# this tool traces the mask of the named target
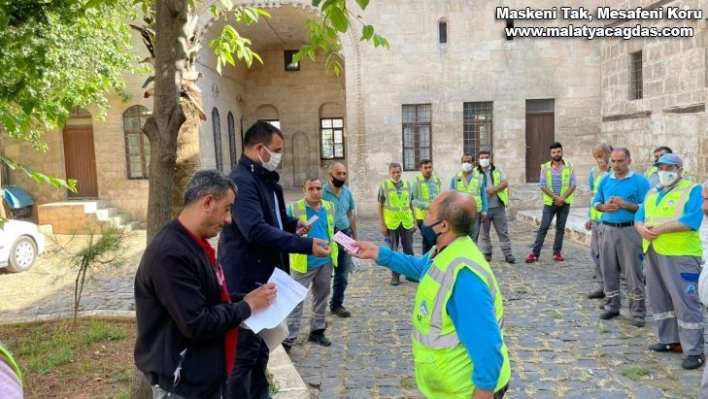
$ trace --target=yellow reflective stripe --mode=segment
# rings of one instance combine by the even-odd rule
[[[686,329],[698,330],[703,329],[703,323],[693,323],[683,322],[680,320],[678,320],[678,325],[683,328]]]
[[[676,318],[676,315],[674,311],[668,311],[670,312],[658,313],[654,313],[654,315],[653,315],[655,320],[664,320],[669,319]]]
[[[434,263],[430,268],[426,274],[439,284],[439,287],[434,300],[434,306],[431,312],[430,328],[428,334],[423,333],[417,329],[413,329],[413,338],[420,343],[430,348],[443,348],[452,347],[460,343],[459,338],[456,333],[442,335],[443,318],[444,312],[446,312],[444,299],[452,289],[454,284],[457,267],[462,264],[476,272],[484,278],[492,296],[493,303],[496,303],[496,289],[493,283],[492,275],[485,269],[468,258],[460,257],[453,260],[449,265],[446,272],[441,271]],[[503,317],[497,319],[498,327],[502,330],[505,323]]]
[[[670,222],[676,220],[683,215],[685,207],[690,197],[690,194],[695,184],[687,184],[685,185],[681,182],[672,188],[673,194],[680,193],[680,196],[673,210],[673,214],[670,216],[662,216],[662,217],[650,215],[646,218],[645,224],[655,225],[654,224]],[[660,204],[656,204],[656,198],[659,193],[656,188],[652,188],[647,197],[647,201],[651,201],[652,209],[659,206],[671,193],[666,193],[659,203]]]

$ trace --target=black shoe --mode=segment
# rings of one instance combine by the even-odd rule
[[[620,312],[618,311],[606,311],[602,313],[601,313],[599,317],[601,319],[605,320],[609,320],[620,315]]]
[[[658,343],[649,346],[649,349],[656,352],[670,352],[683,353],[682,347],[680,343],[674,343],[666,344]]]
[[[419,281],[415,279],[408,277],[405,278],[405,279],[410,282],[418,283]]]
[[[506,262],[510,264],[514,264],[516,261],[514,256],[512,255],[506,255],[505,258]]]
[[[703,365],[705,361],[705,357],[702,353],[701,355],[688,355],[683,361],[681,365],[683,369],[690,370],[696,369]]]
[[[605,298],[604,290],[601,288],[598,289],[589,293],[587,296],[588,299],[600,299]]]
[[[336,306],[334,306],[330,309],[332,313],[342,318],[347,318],[351,316],[351,312],[347,310],[344,306],[340,305]]]
[[[331,341],[325,337],[324,333],[311,333],[308,337],[308,341],[311,342],[316,343],[322,346],[328,347],[331,345]]]
[[[640,328],[645,326],[646,325],[645,318],[640,316],[633,316],[632,323],[633,326]]]
[[[395,276],[394,275],[391,279],[390,284],[392,286],[398,286],[400,284],[399,277]]]
[[[492,259],[492,254],[484,254],[484,257],[487,262],[490,262]]]
[[[282,345],[285,351],[289,354],[292,347],[292,345],[286,343],[282,343]]]

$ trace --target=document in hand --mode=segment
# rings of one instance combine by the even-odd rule
[[[320,218],[316,215],[313,215],[311,218],[306,221],[306,224],[308,227],[312,225],[315,221],[319,219]],[[298,235],[304,235],[306,231],[306,228],[301,228],[296,231],[297,236]]]
[[[333,236],[334,241],[338,243],[343,246],[346,251],[354,253],[357,253],[359,249],[356,245],[356,241],[350,237],[340,231]]]
[[[292,311],[298,303],[302,302],[306,297],[308,290],[300,284],[294,280],[286,273],[276,267],[274,271],[267,283],[275,283],[277,294],[272,304],[268,307],[251,315],[251,316],[243,322],[256,334],[264,328],[272,329],[282,322]]]

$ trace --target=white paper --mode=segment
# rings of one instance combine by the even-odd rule
[[[286,320],[283,320],[279,325],[272,329],[265,329],[261,330],[258,334],[266,343],[271,353],[279,346],[280,346],[285,339],[288,335],[289,331]]]
[[[333,237],[334,241],[342,245],[345,250],[352,253],[357,253],[359,249],[356,245],[356,241],[350,237],[340,231],[338,231]]]
[[[319,218],[317,215],[313,215],[311,218],[306,221],[306,225],[309,227],[310,226]],[[298,235],[304,235],[306,232],[306,228],[304,227],[300,228],[296,231],[297,236]]]
[[[259,333],[263,328],[273,329],[286,319],[286,318],[300,302],[304,300],[308,292],[307,288],[298,283],[278,267],[274,271],[267,283],[275,283],[277,294],[274,301],[270,306],[253,314],[243,322],[255,333]]]

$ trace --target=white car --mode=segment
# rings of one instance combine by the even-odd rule
[[[0,267],[12,273],[27,271],[33,266],[38,256],[44,252],[45,248],[45,237],[39,232],[36,224],[17,220],[6,220],[4,225],[0,230]]]

